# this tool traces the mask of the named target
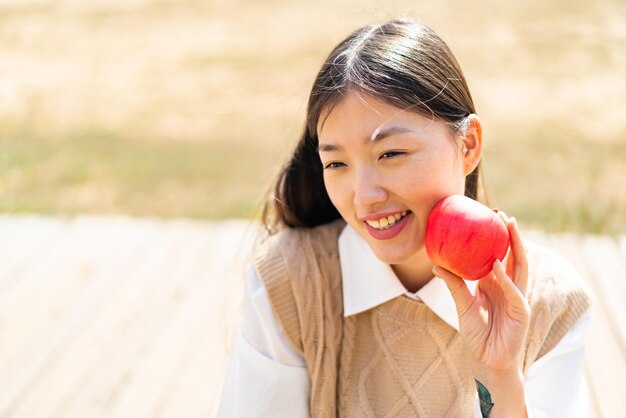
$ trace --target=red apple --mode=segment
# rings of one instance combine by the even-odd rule
[[[431,211],[427,224],[425,235],[425,245],[428,256],[434,264],[442,267],[467,280],[477,280],[487,275],[492,269],[493,264],[496,259],[501,260],[505,257],[510,243],[509,234],[506,224],[497,213],[484,205],[470,198],[460,195],[452,195],[441,200]]]

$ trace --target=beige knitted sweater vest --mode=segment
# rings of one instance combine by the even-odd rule
[[[476,388],[468,364],[468,351],[458,333],[421,302],[402,296],[364,312],[347,317],[343,316],[342,286],[337,239],[346,223],[338,221],[312,229],[287,229],[269,238],[258,248],[253,263],[267,290],[272,309],[293,346],[304,356],[311,382],[310,411],[311,418],[346,417],[472,417]],[[553,348],[589,306],[589,299],[575,271],[561,256],[545,248],[526,243],[529,261],[529,284],[528,297],[531,307],[531,319],[523,367],[524,371],[537,359]]]

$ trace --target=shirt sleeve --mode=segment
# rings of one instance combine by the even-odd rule
[[[588,309],[554,348],[530,366],[525,376],[525,389],[528,418],[587,418],[591,416],[589,394],[583,371],[584,349],[584,336],[590,321],[591,309]],[[478,400],[476,396],[475,418],[482,418]]]
[[[292,347],[273,313],[264,287],[255,270],[250,266],[246,276],[246,291],[244,295],[243,314],[221,397],[218,418],[283,418],[309,418],[310,381],[303,357]]]

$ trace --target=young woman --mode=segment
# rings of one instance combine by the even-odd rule
[[[500,212],[509,230],[512,245],[506,259],[479,281],[468,282],[431,262],[424,249],[424,232],[429,212],[440,199],[458,193],[478,200],[483,142],[482,129],[462,71],[446,44],[431,29],[412,21],[396,20],[355,30],[331,52],[317,75],[309,99],[305,129],[291,158],[281,172],[263,214],[268,236],[258,247],[248,272],[242,324],[222,397],[219,417],[574,417],[586,410],[586,394],[582,378],[583,336],[589,320],[589,299],[578,275],[563,258],[545,248],[523,241],[515,219]]]

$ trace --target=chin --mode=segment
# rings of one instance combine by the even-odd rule
[[[410,259],[414,256],[416,252],[414,252],[403,250],[399,250],[387,249],[382,251],[374,246],[372,249],[375,255],[382,261],[387,264],[402,264]]]
[[[407,262],[416,256],[423,250],[425,252],[423,241],[421,242],[414,240],[408,240],[404,238],[403,242],[397,241],[399,242],[392,243],[393,240],[385,241],[380,241],[372,238],[366,230],[364,233],[359,235],[365,240],[372,251],[377,258],[387,264],[401,264]]]

